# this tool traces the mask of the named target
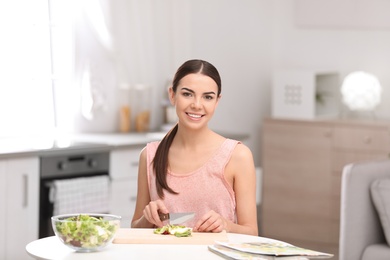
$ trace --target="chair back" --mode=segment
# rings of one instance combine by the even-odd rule
[[[371,244],[386,243],[380,221],[378,215],[371,199],[370,186],[373,181],[380,178],[390,177],[390,160],[381,160],[366,162],[349,164],[344,167],[342,175],[341,197],[340,220],[339,260],[356,260],[361,259],[365,248]]]

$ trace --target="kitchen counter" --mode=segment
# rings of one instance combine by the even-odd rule
[[[54,138],[39,136],[30,137],[8,138],[0,139],[0,158],[8,158],[26,156],[37,156],[56,155],[82,152],[107,151],[114,149],[123,147],[124,148],[131,146],[144,145],[149,142],[160,140],[164,137],[165,133],[160,132],[148,133],[130,133],[122,134],[118,133],[96,134],[76,134],[63,136],[55,139]]]
[[[150,132],[146,133],[108,133],[74,134],[66,135],[56,138],[41,136],[20,137],[6,138],[0,139],[0,159],[27,156],[36,156],[57,155],[82,152],[94,152],[109,151],[118,148],[124,148],[132,146],[143,146],[149,142],[161,140],[165,136],[166,132]],[[225,137],[237,140],[244,140],[248,138],[248,135],[244,134],[226,134],[220,133]]]

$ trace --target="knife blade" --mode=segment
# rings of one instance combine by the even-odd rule
[[[195,216],[195,213],[193,212],[186,212],[182,213],[170,213],[162,214],[164,213],[159,213],[160,220],[163,221],[169,221],[169,224],[174,225],[178,225],[182,224],[191,219]]]

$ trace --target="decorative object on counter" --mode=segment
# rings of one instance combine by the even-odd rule
[[[130,131],[131,129],[131,118],[130,97],[130,86],[127,84],[120,84],[118,93],[119,97],[118,97],[120,105],[119,110],[119,128],[120,132],[125,133]]]
[[[330,71],[295,70],[281,70],[275,72],[273,76],[272,99],[272,116],[280,118],[312,119],[318,117],[336,117],[339,113],[340,94],[339,91],[339,77],[338,73]]]
[[[120,132],[125,133],[130,131],[131,127],[131,111],[129,106],[124,105],[120,107]]]
[[[145,110],[145,111],[140,112],[136,117],[136,121],[135,123],[136,127],[136,131],[139,132],[146,132],[149,130],[150,116],[150,111]]]
[[[136,84],[132,90],[132,95],[133,113],[135,121],[135,130],[138,132],[147,132],[149,129],[150,121],[151,99],[151,87],[143,84]]]
[[[366,72],[360,71],[350,73],[346,76],[341,87],[342,99],[344,104],[352,111],[374,111],[376,107],[380,104],[381,100],[382,87],[377,77],[372,74]]]
[[[83,213],[79,214],[73,214],[53,216],[52,219],[52,226],[56,235],[65,245],[78,252],[92,252],[97,251],[105,247],[111,243],[117,230],[119,229],[121,217],[116,215]]]

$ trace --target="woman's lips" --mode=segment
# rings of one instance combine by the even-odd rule
[[[199,119],[205,115],[194,114],[192,113],[186,113],[190,118],[195,119]]]

